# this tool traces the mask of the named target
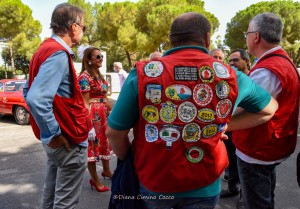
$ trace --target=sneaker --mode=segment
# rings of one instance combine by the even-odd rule
[[[222,190],[220,194],[220,198],[225,198],[235,196],[239,194],[239,190],[237,189],[225,189],[227,190]]]
[[[237,207],[235,208],[240,209],[245,209],[245,207],[242,199],[239,199],[237,205]]]

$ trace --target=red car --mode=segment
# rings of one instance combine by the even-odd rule
[[[4,80],[0,80],[0,115],[3,114],[8,114],[12,115],[13,114],[16,121],[19,125],[24,125],[29,124],[29,109],[22,94],[22,91],[24,86],[26,82],[26,80],[14,79],[2,79]]]

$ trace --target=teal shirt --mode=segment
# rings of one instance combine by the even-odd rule
[[[139,115],[138,96],[138,92],[137,75],[135,67],[130,72],[123,86],[117,101],[113,108],[111,113],[108,118],[108,125],[112,128],[118,130],[126,130],[131,129],[138,120]],[[237,77],[238,93],[236,101],[234,105],[234,110],[237,107],[241,107],[250,112],[258,112],[265,108],[268,103],[270,102],[271,98],[270,94],[265,90],[254,83],[248,76],[234,68]],[[221,188],[220,177],[215,182],[210,185],[209,186],[190,191],[173,194],[167,194],[170,195],[174,195],[177,197],[209,197],[214,196],[220,193]],[[201,47],[194,46],[192,47],[180,47],[174,48],[164,54],[164,56],[169,54],[177,50],[185,48],[191,48],[198,49],[208,54],[207,50]],[[156,193],[148,192],[151,194],[155,194]]]

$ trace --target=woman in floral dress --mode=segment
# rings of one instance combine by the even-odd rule
[[[96,162],[100,160],[102,161],[103,169],[102,176],[105,177],[112,178],[112,173],[110,169],[109,161],[111,157],[112,152],[109,143],[105,134],[107,119],[111,106],[108,100],[106,95],[108,90],[108,84],[105,80],[99,69],[102,65],[103,59],[100,49],[94,47],[90,47],[84,50],[82,62],[82,70],[78,78],[84,100],[85,105],[89,110],[90,114],[90,118],[92,121],[95,129],[96,135],[97,140],[95,142],[91,141],[88,141],[88,168],[91,178],[89,182],[91,186],[91,188],[95,187],[98,192],[104,192],[110,189],[102,184],[96,170]]]

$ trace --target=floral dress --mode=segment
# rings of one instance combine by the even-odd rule
[[[107,160],[111,160],[112,151],[107,138],[105,132],[107,121],[107,116],[109,111],[106,103],[107,99],[106,94],[108,90],[108,82],[100,80],[95,80],[88,72],[84,71],[78,78],[79,84],[83,93],[88,92],[90,93],[90,98],[89,102],[90,106],[90,111],[89,116],[92,121],[96,134],[97,142],[88,141],[89,145],[88,146],[88,162],[94,162],[98,161],[102,159]]]

